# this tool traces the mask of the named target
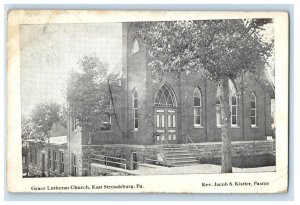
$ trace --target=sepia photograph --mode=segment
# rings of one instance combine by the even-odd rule
[[[190,177],[199,180],[207,178],[213,181],[198,183],[199,187],[209,187],[208,192],[225,192],[216,188],[226,189],[251,187],[257,191],[246,190],[242,192],[270,192],[266,189],[272,185],[272,180],[263,179],[263,174],[269,174],[275,177],[277,173],[287,181],[287,159],[278,160],[278,155],[282,157],[287,156],[288,147],[284,147],[288,137],[287,132],[276,133],[280,111],[276,108],[286,99],[277,93],[278,88],[275,79],[280,72],[287,72],[288,67],[277,65],[277,46],[287,44],[287,39],[275,37],[276,19],[286,15],[243,15],[230,18],[219,13],[217,18],[187,18],[169,19],[160,18],[140,20],[136,17],[120,22],[121,18],[91,22],[42,22],[18,23],[19,53],[19,113],[20,130],[19,135],[13,138],[18,147],[8,143],[11,149],[17,149],[15,157],[20,168],[13,171],[22,180],[57,179],[76,180],[76,178],[94,180],[113,180],[116,176],[120,183],[123,178],[149,180],[148,176],[176,180],[177,176]],[[107,189],[116,191],[133,189],[137,192],[155,192],[160,190],[148,190],[143,183],[103,185],[95,184],[78,185],[61,183],[57,185],[31,185],[28,191],[59,191],[82,190],[86,191]],[[190,190],[178,188],[177,192],[207,192],[202,190]],[[282,139],[281,148],[278,153],[278,144]],[[224,180],[213,180],[215,175]],[[281,74],[282,82],[288,83]],[[169,190],[163,185],[163,192]],[[283,111],[288,108],[281,105]],[[234,174],[240,174],[239,180]],[[255,187],[264,188],[259,191]]]

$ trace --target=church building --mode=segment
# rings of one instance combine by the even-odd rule
[[[70,118],[68,133],[68,153],[80,173],[89,163],[83,157],[87,147],[100,147],[104,145],[112,145],[113,149],[118,145],[135,146],[154,146],[166,143],[171,145],[175,144],[221,142],[221,115],[218,84],[204,78],[196,73],[183,73],[179,76],[170,73],[157,80],[148,66],[150,59],[145,46],[137,34],[137,29],[133,23],[122,23],[122,62],[118,69],[121,73],[120,87],[111,89],[121,89],[121,97],[119,102],[115,102],[115,112],[111,112],[109,123],[108,129],[104,129],[94,136],[88,136],[88,131],[77,126],[75,119]],[[238,82],[229,82],[230,90],[231,129],[232,141],[245,141],[266,140],[270,136],[274,134],[271,126],[272,122],[272,114],[271,101],[275,99],[274,86],[266,72],[259,78],[246,73]],[[239,90],[241,84],[245,86],[243,90]],[[76,160],[81,165],[76,165]]]
[[[185,138],[188,134],[193,142],[212,142],[221,140],[220,111],[220,106],[218,85],[204,78],[196,73],[182,74],[178,77],[171,73],[162,77],[162,79],[158,80],[154,78],[150,68],[148,67],[149,59],[146,48],[142,41],[137,34],[137,30],[133,24],[127,23],[123,23],[123,46],[122,73],[121,88],[116,88],[122,90],[121,107],[117,108],[116,116],[118,121],[118,124],[113,113],[110,121],[111,125],[109,130],[104,130],[100,132],[98,137],[93,137],[93,144],[115,144],[122,143],[122,132],[126,134],[128,144],[148,145],[160,143],[163,138],[172,144],[176,144],[185,143]],[[259,79],[256,78],[250,74],[246,74],[239,82],[229,82],[230,90],[231,127],[232,137],[233,141],[254,140],[262,140],[272,134],[271,125],[272,121],[271,116],[271,100],[275,98],[274,89],[271,82],[266,74]],[[242,82],[245,87],[244,91],[238,90]]]

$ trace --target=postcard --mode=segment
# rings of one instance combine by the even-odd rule
[[[12,192],[45,193],[271,193],[288,192],[288,93],[289,25],[288,12],[192,11],[111,11],[87,10],[9,10],[7,23],[7,191]]]

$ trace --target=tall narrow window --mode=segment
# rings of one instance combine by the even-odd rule
[[[200,127],[202,124],[202,107],[201,96],[201,92],[198,87],[196,87],[193,94],[194,102],[194,126],[196,127]]]
[[[221,125],[221,108],[220,101],[220,97],[217,96],[216,101],[216,123],[219,128]]]
[[[138,130],[138,95],[136,90],[134,90],[133,93],[133,120],[134,130]]]
[[[64,173],[64,153],[62,152],[60,152],[60,172],[61,174]]]
[[[51,151],[49,148],[48,153],[48,169],[51,170],[52,163],[51,165],[52,162],[51,157]]]
[[[56,169],[56,164],[57,158],[56,151],[53,150],[53,171],[57,170]]]
[[[38,150],[36,146],[34,149],[34,164],[37,165],[38,154]]]
[[[30,155],[30,163],[34,162],[33,161],[33,146],[30,146],[30,153],[29,151]]]
[[[74,154],[72,154],[72,163],[71,161],[72,165],[72,176],[76,176],[77,174],[76,159],[76,155]]]
[[[231,126],[235,127],[238,126],[238,99],[236,95],[237,94],[236,89],[232,81],[230,79],[229,81],[229,93],[230,97],[229,99],[231,115]]]
[[[251,103],[251,126],[253,127],[257,126],[257,118],[256,105],[257,107],[256,102],[256,96],[253,92],[251,95],[250,105]]]
[[[237,102],[237,98],[236,96],[232,96],[231,99],[231,125],[233,126],[237,126],[237,106],[238,108]]]

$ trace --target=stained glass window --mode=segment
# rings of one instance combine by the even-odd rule
[[[166,84],[164,84],[159,90],[156,95],[155,100],[155,106],[159,106],[176,107],[177,105],[177,103],[175,95],[172,89]]]

